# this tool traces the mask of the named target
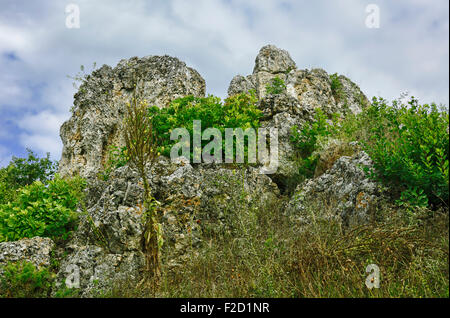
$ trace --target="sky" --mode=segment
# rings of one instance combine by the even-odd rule
[[[299,69],[323,68],[330,74],[335,73],[344,74],[357,84],[368,97],[381,96],[389,100],[398,99],[403,92],[415,96],[421,103],[449,104],[449,0],[398,0],[394,1],[332,0],[305,1],[293,0],[160,0],[70,0],[0,0],[0,166],[7,166],[12,156],[24,157],[28,147],[42,156],[49,151],[53,160],[60,160],[62,145],[59,135],[59,128],[71,115],[70,111],[75,91],[73,78],[84,64],[86,73],[91,72],[93,64],[115,66],[121,59],[166,54],[177,57],[198,71],[206,81],[207,93],[225,97],[231,79],[238,74],[247,75],[252,73],[255,58],[262,45],[273,44],[288,51]],[[66,12],[66,6],[75,4],[79,10],[79,28],[69,28],[73,11]],[[369,23],[377,12],[379,17],[378,28]],[[365,11],[370,4],[375,4],[378,11]]]

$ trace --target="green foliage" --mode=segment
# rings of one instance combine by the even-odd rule
[[[270,84],[266,85],[266,90],[267,94],[276,95],[280,94],[286,90],[286,86],[283,80],[276,76],[276,77],[272,79]]]
[[[300,157],[299,159],[300,163],[299,173],[308,178],[313,176],[318,160],[318,155],[313,152],[317,149],[318,138],[327,137],[335,132],[335,126],[331,123],[328,122],[328,118],[321,109],[316,109],[313,122],[307,123],[299,130],[297,126],[293,126],[291,130],[291,140]],[[333,123],[335,123],[337,119],[337,115],[334,115],[333,119]]]
[[[333,137],[348,141],[358,141],[374,162],[374,169],[369,174],[398,192],[399,203],[403,202],[413,206],[423,206],[427,204],[433,207],[444,205],[448,207],[449,195],[449,162],[448,158],[449,148],[449,136],[448,132],[449,118],[448,111],[438,109],[435,104],[421,106],[413,96],[406,106],[395,101],[389,106],[385,100],[374,98],[372,104],[365,108],[357,115],[348,115],[343,121],[338,121],[336,116],[329,124],[321,110],[317,110],[314,122],[305,125],[300,132],[295,126],[292,131],[291,140],[301,156],[300,172],[307,177],[312,177],[318,157],[315,153],[317,149],[317,141],[321,138]]]
[[[76,219],[75,211],[78,203],[82,198],[82,192],[85,186],[85,181],[80,178],[75,178],[68,180],[62,179],[57,176],[45,186],[41,181],[36,181],[32,184],[24,187],[19,190],[14,200],[5,204],[0,205],[0,241],[12,241],[36,236],[66,239]]]
[[[385,204],[378,212],[379,220],[350,229],[344,228],[335,213],[326,198],[307,208],[308,223],[295,224],[282,213],[283,201],[273,200],[261,207],[254,201],[247,200],[248,193],[234,177],[231,184],[234,190],[233,197],[224,207],[220,204],[228,230],[219,231],[215,222],[215,232],[202,232],[202,245],[187,249],[189,261],[175,268],[163,263],[163,273],[158,283],[137,287],[133,281],[114,287],[113,297],[179,297],[186,298],[211,297],[216,298],[291,297],[334,297],[354,298],[363,297],[449,297],[448,241],[448,213],[433,212],[424,222],[411,222],[403,216],[402,209]],[[377,264],[380,269],[380,288],[369,290],[364,283],[368,275],[365,270],[368,264]]]
[[[338,101],[342,100],[344,98],[343,87],[342,83],[341,82],[337,73],[333,73],[335,74],[330,75],[332,93],[335,98]]]
[[[13,157],[11,161],[7,167],[1,169],[1,174],[10,187],[12,187],[16,189],[30,184],[38,180],[45,184],[52,179],[57,169],[57,163],[50,160],[50,155],[48,152],[45,158],[39,158],[34,152],[27,148],[28,158],[21,158]]]
[[[109,179],[110,174],[113,169],[116,169],[124,166],[128,163],[130,158],[129,158],[126,146],[122,147],[120,147],[113,145],[109,145],[108,159],[104,167],[103,171],[100,175],[101,178],[106,181]]]
[[[53,284],[54,276],[48,269],[44,268],[39,270],[32,263],[26,262],[20,263],[9,263],[2,268],[3,273],[0,277],[0,297],[9,298],[33,298],[48,297]]]
[[[244,130],[248,128],[258,128],[262,113],[257,106],[257,99],[253,92],[250,94],[241,94],[229,97],[223,102],[217,97],[211,95],[205,98],[190,96],[174,100],[168,108],[160,109],[152,106],[149,110],[149,114],[152,119],[154,129],[157,137],[158,152],[169,157],[171,148],[177,141],[170,141],[170,135],[173,129],[178,128],[186,128],[192,137],[193,135],[193,120],[201,120],[202,132],[208,128],[215,128],[219,129],[225,143],[224,136],[225,128],[241,128]],[[209,140],[202,141],[202,147],[209,143]],[[191,157],[193,150],[193,146],[191,142]]]
[[[423,208],[428,206],[428,198],[425,193],[423,189],[419,189],[415,187],[416,188],[409,188],[403,191],[400,196],[400,199],[395,202],[400,206],[404,206],[409,209],[413,209],[418,207],[422,207]]]
[[[419,105],[418,100],[412,97],[407,106],[394,101],[390,106],[385,100],[374,98],[372,104],[355,118],[353,123],[349,123],[350,118],[343,123],[343,128],[348,137],[357,135],[363,146],[374,162],[375,169],[372,175],[402,192],[402,199],[410,198],[410,204],[417,204],[418,196],[422,205],[427,200],[433,206],[448,205],[449,189],[449,136],[448,132],[449,118],[448,111],[439,110],[435,104],[427,105]]]

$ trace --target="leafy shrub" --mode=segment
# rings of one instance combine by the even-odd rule
[[[1,169],[0,172],[0,204],[3,204],[8,202],[14,199],[16,193],[16,189],[15,189],[9,185],[7,180],[6,169]]]
[[[266,90],[267,94],[270,94],[275,95],[280,94],[284,91],[286,90],[286,86],[283,80],[281,79],[278,76],[272,79],[270,84],[266,85]]]
[[[314,121],[310,123],[306,123],[300,130],[297,126],[293,126],[291,130],[291,140],[293,143],[295,148],[300,156],[299,160],[300,162],[300,174],[306,177],[312,177],[316,167],[318,159],[318,155],[313,152],[317,149],[317,144],[320,137],[327,137],[334,133],[334,125],[328,122],[327,117],[321,109],[316,109],[316,112],[314,116]],[[338,119],[336,114],[334,120]]]
[[[448,206],[449,198],[449,162],[448,158],[449,150],[449,136],[448,132],[449,118],[448,111],[438,109],[435,104],[421,106],[413,96],[406,106],[395,101],[390,105],[382,98],[374,98],[371,105],[365,108],[357,115],[349,115],[343,120],[339,122],[335,120],[328,124],[321,110],[317,110],[314,122],[307,124],[300,132],[295,126],[292,132],[291,139],[302,157],[301,172],[308,177],[312,176],[318,158],[314,153],[317,149],[317,140],[322,137],[326,138],[330,136],[348,141],[359,141],[363,148],[367,152],[374,162],[374,170],[370,172],[371,176],[397,190],[398,203],[403,205],[418,206],[430,205],[436,207],[443,205]]]
[[[301,157],[300,172],[307,177],[312,177],[318,158],[314,152],[317,150],[317,142],[319,138],[336,137],[349,141],[358,140],[373,161],[374,167],[371,176],[398,190],[399,205],[423,206],[428,204],[432,206],[448,205],[449,187],[448,179],[449,175],[449,163],[448,159],[449,145],[449,136],[448,132],[449,118],[448,111],[439,110],[435,104],[427,105],[419,105],[418,100],[412,97],[406,106],[395,101],[390,105],[382,98],[374,98],[372,104],[365,108],[359,115],[349,115],[343,120],[339,122],[334,118],[332,123],[328,123],[326,117],[319,108],[316,112],[314,122],[307,124],[299,131],[297,127],[292,128],[291,140]]]
[[[335,74],[330,75],[332,93],[335,98],[338,101],[342,100],[344,97],[343,88],[342,84],[339,79],[339,77],[337,73],[333,73]]]
[[[374,162],[373,176],[399,190],[403,199],[411,198],[410,203],[422,205],[427,201],[433,206],[448,205],[449,187],[448,179],[449,175],[449,136],[448,132],[449,118],[448,111],[439,110],[435,104],[420,105],[413,96],[406,106],[395,101],[390,105],[383,99],[374,98],[372,104],[355,118],[355,122],[349,123],[350,118],[344,121],[343,128],[348,136],[358,136],[365,149]],[[417,202],[417,196],[423,197]]]
[[[85,185],[85,181],[80,178],[75,178],[68,181],[57,177],[45,186],[40,180],[19,190],[17,196],[13,201],[0,205],[0,241],[12,241],[36,236],[66,239],[71,228],[76,218],[75,210],[79,201],[82,197],[82,191]]]
[[[0,297],[9,298],[27,298],[48,297],[53,283],[54,275],[45,268],[38,270],[32,263],[26,262],[21,263],[8,263],[3,269],[2,267],[3,273],[0,277]]]
[[[27,148],[28,158],[21,158],[13,157],[9,165],[5,168],[1,169],[6,182],[12,187],[16,189],[30,184],[38,180],[45,184],[52,179],[57,169],[57,163],[53,162],[49,159],[50,155],[48,152],[45,158],[39,158],[34,152]]]
[[[244,130],[248,128],[253,128],[257,130],[262,113],[257,106],[257,99],[253,92],[249,94],[241,94],[229,97],[223,103],[220,98],[211,95],[205,98],[190,96],[174,100],[168,108],[160,109],[155,106],[149,109],[149,114],[152,118],[153,128],[157,137],[158,152],[169,157],[171,148],[177,141],[170,141],[170,135],[173,129],[178,128],[186,128],[192,137],[193,133],[193,120],[201,120],[202,133],[207,128],[218,128],[224,137],[225,128],[241,128]],[[209,143],[210,140],[202,141],[202,147]],[[191,157],[193,150],[193,146],[191,142]],[[223,137],[223,143],[225,142]]]

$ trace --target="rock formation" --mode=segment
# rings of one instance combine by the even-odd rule
[[[0,265],[4,265],[10,262],[29,262],[36,266],[37,268],[49,266],[50,264],[51,253],[55,245],[53,241],[48,238],[35,237],[30,239],[25,239],[13,242],[6,242],[0,243]]]
[[[282,188],[291,188],[296,179],[298,168],[297,161],[293,156],[294,151],[290,139],[291,129],[294,125],[301,128],[305,122],[310,122],[314,115],[314,109],[320,107],[329,117],[334,113],[338,113],[344,116],[349,113],[359,113],[363,107],[369,103],[367,99],[358,86],[342,75],[338,77],[339,85],[339,92],[333,91],[330,76],[323,69],[299,70],[287,51],[278,48],[272,45],[262,47],[256,58],[253,73],[245,77],[238,75],[233,78],[228,89],[228,94],[231,95],[254,90],[261,101],[260,106],[265,116],[261,127],[273,127],[278,129],[279,135],[279,169],[272,177]],[[274,95],[267,95],[266,88],[276,76],[285,82],[286,88],[284,92]]]
[[[299,70],[288,52],[269,45],[262,48],[257,57],[252,75],[234,77],[228,90],[229,95],[255,90],[260,100],[259,106],[264,114],[262,127],[276,127],[279,132],[279,169],[275,175],[260,174],[258,168],[244,166],[237,169],[229,169],[219,165],[194,165],[182,160],[175,162],[161,156],[149,167],[148,177],[153,195],[162,204],[159,208],[164,236],[163,261],[174,269],[195,256],[196,248],[202,245],[204,237],[222,231],[233,231],[236,214],[252,210],[262,210],[274,204],[281,207],[288,188],[296,189],[286,206],[285,212],[295,223],[308,222],[306,212],[309,207],[327,200],[331,202],[336,215],[345,225],[366,221],[376,203],[377,185],[367,179],[360,166],[370,166],[370,159],[365,153],[356,151],[353,157],[332,158],[333,162],[320,164],[324,168],[316,177],[299,185],[295,184],[298,168],[290,138],[291,127],[295,125],[300,127],[313,119],[314,109],[320,107],[328,114],[336,112],[343,114],[359,112],[367,100],[356,85],[343,76],[338,77],[341,89],[339,96],[333,91],[330,76],[322,69]],[[141,280],[145,264],[145,256],[142,246],[143,227],[142,220],[142,179],[129,165],[112,170],[108,180],[96,178],[107,158],[108,146],[123,146],[121,127],[126,110],[126,105],[135,84],[150,104],[165,107],[173,99],[186,95],[205,96],[205,82],[197,72],[176,58],[152,56],[147,58],[123,60],[114,68],[105,65],[88,76],[75,95],[73,115],[60,129],[64,147],[59,171],[63,176],[80,175],[88,179],[85,208],[79,210],[79,225],[60,258],[60,268],[57,277],[57,288],[61,288],[74,265],[79,271],[81,296],[91,297],[108,291],[115,282],[126,281],[136,284]],[[53,242],[48,239],[34,239],[0,244],[0,263],[10,260],[29,259],[37,266],[48,264]],[[286,90],[278,94],[266,94],[266,87],[276,75],[286,83]]]
[[[150,106],[166,107],[171,100],[189,95],[205,96],[205,81],[196,71],[177,59],[169,56],[151,56],[139,59],[135,57],[128,60],[121,60],[115,69],[105,65],[91,74],[82,84],[74,97],[73,116],[62,125],[60,133],[63,144],[63,150],[60,165],[60,175],[67,176],[78,174],[84,177],[95,177],[107,160],[110,145],[123,146],[124,142],[121,129],[126,111],[126,104],[129,100],[136,84],[143,99],[147,100]]]
[[[381,200],[381,189],[380,185],[369,179],[364,171],[364,167],[368,168],[372,168],[372,163],[369,157],[364,151],[360,151],[351,157],[347,156],[343,156],[338,159],[328,171],[316,178],[307,180],[298,186],[287,206],[285,213],[291,217],[291,219],[302,223],[307,223],[311,222],[311,218],[318,218],[337,217],[345,226],[352,226],[362,224],[369,221]],[[312,210],[316,212],[321,211],[323,214],[312,214]]]

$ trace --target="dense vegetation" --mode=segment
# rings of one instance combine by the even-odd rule
[[[50,154],[48,152],[45,158],[39,158],[34,152],[27,148],[27,158],[23,158],[13,157],[11,161],[7,167],[0,169],[0,204],[10,202],[14,197],[17,189],[31,184],[35,181],[41,181],[44,185],[53,178],[58,166],[56,162],[52,162],[49,158]]]
[[[118,282],[111,292],[103,297],[401,297],[449,297],[448,243],[449,227],[447,212],[436,212],[424,220],[422,210],[416,209],[412,219],[405,209],[392,206],[387,202],[378,212],[380,220],[348,230],[335,218],[325,219],[319,216],[335,214],[325,203],[310,209],[309,215],[317,215],[310,224],[298,226],[283,215],[283,199],[270,202],[263,209],[257,208],[256,202],[247,202],[248,193],[239,181],[234,181],[235,200],[230,200],[224,211],[234,231],[226,232],[205,233],[203,238],[205,242],[201,247],[192,247],[188,250],[190,260],[180,267],[172,268],[163,260],[160,281],[137,288],[126,281]],[[364,283],[368,274],[365,270],[368,264],[376,264],[381,268],[380,288],[369,290]]]
[[[319,108],[315,116],[315,121],[306,125],[300,130],[294,126],[292,133],[292,140],[299,151],[301,164],[300,173],[307,177],[311,177],[314,173],[323,140],[329,138],[337,138],[344,141],[358,141],[374,162],[374,171],[370,171],[372,177],[382,182],[398,193],[394,194],[400,203],[409,205],[436,208],[442,206],[448,207],[449,201],[449,135],[448,131],[449,119],[448,111],[438,109],[437,105],[420,105],[413,96],[407,105],[402,104],[395,101],[390,105],[383,99],[374,98],[371,105],[363,109],[362,113],[355,115],[349,115],[341,121],[336,114],[330,121]]]
[[[44,158],[39,158],[29,149],[27,158],[13,158],[11,162],[7,167],[0,169],[0,241],[11,241],[38,236],[49,237],[55,239],[65,239],[73,227],[76,216],[75,211],[79,202],[82,198],[82,191],[85,185],[85,181],[79,178],[67,179],[62,179],[55,174],[56,164],[50,161],[49,154]]]
[[[257,106],[257,99],[253,93],[231,96],[222,102],[220,98],[212,96],[201,98],[190,96],[174,100],[168,108],[160,109],[156,107],[151,107],[149,111],[158,140],[158,148],[161,153],[170,157],[170,148],[178,141],[170,141],[170,135],[173,129],[181,127],[186,128],[192,137],[193,135],[193,120],[201,120],[201,128],[202,132],[208,128],[218,128],[224,138],[225,128],[241,128],[244,130],[248,128],[253,128],[257,130],[262,113]],[[202,140],[202,148],[211,141],[209,140]],[[191,143],[191,156],[194,147]]]
[[[311,222],[300,227],[282,214],[286,197],[274,199],[261,210],[254,201],[249,203],[247,189],[238,181],[244,179],[229,180],[235,193],[223,212],[234,231],[203,233],[204,244],[199,247],[189,247],[190,261],[180,267],[172,268],[162,259],[160,276],[151,283],[137,287],[125,281],[117,282],[111,293],[103,297],[214,297],[449,297],[448,153],[449,149],[448,112],[433,105],[421,105],[413,97],[407,105],[394,102],[390,105],[383,99],[374,98],[371,104],[360,113],[342,119],[337,114],[330,119],[318,108],[314,121],[292,131],[292,141],[297,151],[301,174],[305,178],[313,177],[322,151],[331,138],[347,143],[356,141],[370,156],[374,163],[374,170],[366,173],[387,186],[396,201],[383,203],[376,212],[378,217],[370,223],[347,230],[335,217],[323,218],[334,214],[326,204],[310,207]],[[40,159],[29,150],[28,158],[14,158],[7,167],[0,169],[0,242],[35,236],[46,236],[58,240],[66,239],[74,226],[76,206],[83,200],[82,191],[86,182],[80,178],[62,179],[55,174],[56,166],[47,157]],[[139,122],[149,122],[156,137],[156,152],[169,156],[171,146],[177,141],[170,141],[170,134],[173,128],[184,127],[193,135],[192,120],[202,119],[202,130],[213,126],[223,132],[227,127],[258,128],[261,115],[254,95],[241,94],[222,101],[216,97],[196,98],[191,96],[174,100],[167,109],[145,108],[148,118]],[[0,297],[47,297],[55,281],[50,269],[38,269],[27,263],[6,265],[0,280]],[[369,290],[365,285],[366,266],[373,263],[381,268],[381,288]],[[127,164],[133,155],[125,148],[112,147],[108,169]],[[279,94],[286,88],[276,79],[268,89],[271,94]],[[333,94],[341,95],[341,85],[336,74],[332,79]],[[73,291],[61,290],[56,295],[74,297]],[[133,143],[130,137],[129,148]]]

